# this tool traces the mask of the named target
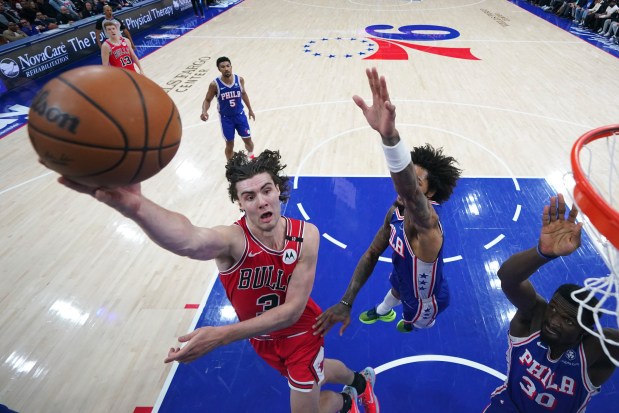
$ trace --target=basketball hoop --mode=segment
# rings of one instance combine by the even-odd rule
[[[571,163],[575,184],[573,194],[575,203],[582,214],[581,219],[588,234],[592,236],[598,250],[610,270],[610,274],[605,277],[589,278],[585,280],[583,288],[572,293],[572,298],[579,303],[578,321],[587,332],[599,338],[605,353],[615,365],[619,367],[619,360],[611,356],[608,346],[619,346],[619,342],[605,336],[600,318],[603,314],[611,315],[616,323],[610,327],[619,328],[619,196],[612,186],[619,184],[619,123],[598,128],[585,133],[574,143],[571,154]],[[583,309],[593,311],[595,330],[581,322]],[[585,300],[580,300],[575,295],[583,291],[589,292]],[[594,295],[600,302],[592,307],[587,303]]]

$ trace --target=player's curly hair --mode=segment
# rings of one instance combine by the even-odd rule
[[[220,56],[216,61],[216,67],[219,68],[220,63],[225,62],[227,62],[231,64],[231,62],[229,58],[225,56]]]
[[[279,198],[281,202],[285,202],[289,199],[290,193],[290,188],[289,177],[284,174],[280,174],[286,166],[281,164],[281,157],[279,151],[272,151],[267,149],[253,159],[249,159],[245,153],[240,151],[233,154],[232,158],[226,163],[226,178],[229,183],[228,191],[230,199],[234,202],[238,201],[238,195],[236,183],[251,178],[256,175],[264,172],[268,173],[279,188],[280,192]]]
[[[443,148],[435,148],[427,143],[423,146],[415,147],[411,152],[411,158],[414,164],[422,167],[428,171],[428,181],[429,189],[435,191],[434,195],[430,199],[436,202],[441,203],[447,201],[451,196],[459,178],[460,178],[462,171],[454,165],[458,163],[454,157],[443,155]]]

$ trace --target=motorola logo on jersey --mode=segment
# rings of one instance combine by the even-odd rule
[[[284,251],[283,256],[283,260],[285,264],[289,265],[293,263],[297,260],[297,254],[295,250],[293,249],[288,249]]]
[[[436,44],[439,42],[451,40],[460,36],[460,31],[446,26],[432,25],[406,25],[395,29],[393,25],[379,24],[366,27],[365,32],[371,37],[343,37],[329,38],[325,37],[308,41],[304,46],[304,53],[314,57],[319,57],[331,59],[342,58],[346,59],[359,58],[366,60],[409,60],[409,49],[420,52],[452,58],[468,60],[481,60],[472,54],[470,48],[452,47],[444,47]],[[423,42],[433,42],[428,47]]]

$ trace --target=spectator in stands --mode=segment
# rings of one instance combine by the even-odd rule
[[[98,14],[94,11],[92,3],[88,1],[84,3],[84,10],[80,11],[80,15],[82,19],[90,17],[97,15]]]
[[[586,7],[593,2],[591,1],[593,0],[577,0],[571,3],[566,3],[566,6],[564,11],[563,12],[563,16],[566,17],[570,17],[571,19],[575,19],[576,17],[576,12]],[[578,21],[574,21],[575,24]]]
[[[602,0],[599,5],[595,11],[590,10],[587,14],[583,21],[582,26],[587,29],[592,30],[594,26],[597,16],[604,14],[607,7],[608,7],[609,1],[607,0]]]
[[[58,12],[49,4],[49,0],[35,0],[37,8],[37,12],[41,12],[43,15],[50,16],[55,16]]]
[[[94,0],[93,3],[93,10],[94,10],[96,14],[102,14],[104,13],[103,8],[105,4],[104,3],[102,0]]]
[[[49,0],[49,4],[55,9],[56,9],[58,14],[68,14],[73,22],[79,20],[79,16],[75,7],[71,0]],[[66,12],[61,11],[63,6],[66,10]],[[57,19],[60,23],[60,18],[57,17]]]
[[[576,12],[575,23],[578,23],[580,27],[584,26],[585,22],[586,19],[589,14],[594,14],[599,10],[602,5],[602,0],[594,0],[594,2],[587,8],[585,8],[581,9],[581,12],[579,16],[578,12]]]
[[[24,0],[24,1],[20,2],[22,7],[19,13],[20,17],[25,19],[29,21],[31,23],[33,22],[36,16],[36,3],[29,1]]]
[[[116,11],[120,10],[124,7],[128,6],[129,4],[124,0],[107,0],[107,5],[109,5],[112,9]]]
[[[603,29],[604,22],[612,17],[614,13],[618,11],[619,7],[615,0],[611,0],[606,8],[603,13],[596,14],[591,28],[598,33],[602,33]]]
[[[100,48],[102,43],[101,34],[103,27],[103,23],[107,21],[114,21],[119,23],[120,31],[125,39],[129,40],[133,50],[136,50],[136,48],[129,32],[123,23],[119,20],[114,18],[113,13],[112,7],[106,4],[103,8],[104,16],[96,22],[95,26],[96,36],[96,41]]]
[[[43,13],[39,11],[36,15],[35,21],[33,23],[38,29],[40,33],[44,32],[48,30],[54,29],[58,28],[56,19],[49,17]]]
[[[0,0],[0,30],[3,32],[8,29],[8,25],[11,21],[16,24],[18,23],[20,19],[18,14],[13,11],[6,8],[4,3]]]
[[[619,24],[619,11],[615,11],[610,18],[605,20],[600,34],[603,36],[608,37],[614,36],[617,32],[617,28]]]
[[[40,33],[36,26],[33,26],[29,21],[25,19],[21,19],[19,26],[19,27],[27,36],[31,36],[36,35]]]
[[[78,15],[80,15],[81,11],[83,11],[85,8],[85,0],[71,0],[73,4]]]
[[[68,8],[64,6],[61,6],[60,11],[57,16],[56,19],[58,23],[58,24],[62,25],[63,24],[70,24],[80,19],[78,18],[74,18],[74,16],[70,13]]]
[[[17,24],[13,22],[9,22],[8,27],[8,29],[3,32],[3,36],[8,42],[12,42],[26,38],[28,35],[21,30],[19,28]]]
[[[562,0],[551,0],[549,4],[542,7],[542,9],[546,11],[553,12],[553,13],[557,11],[564,1]]]
[[[203,0],[191,0],[193,10],[196,17],[204,17],[204,15]]]

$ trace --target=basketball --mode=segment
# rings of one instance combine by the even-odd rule
[[[171,161],[179,148],[182,131],[181,120],[175,104],[163,89],[145,76],[115,67],[98,65],[82,67],[65,72],[46,83],[33,99],[29,112],[28,129],[29,138],[42,163],[47,167],[76,182],[93,187],[106,187],[111,188],[141,182],[155,175]]]

